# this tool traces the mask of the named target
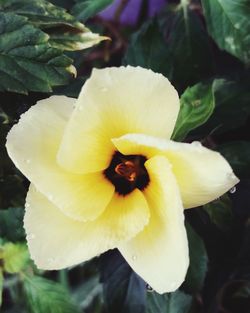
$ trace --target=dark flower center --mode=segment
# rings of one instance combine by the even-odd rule
[[[149,176],[145,167],[144,164],[147,159],[143,156],[139,155],[124,155],[116,151],[113,156],[110,164],[108,168],[104,172],[105,177],[115,186],[115,190],[118,194],[122,195],[126,195],[132,192],[136,188],[142,190],[148,185],[149,181]]]

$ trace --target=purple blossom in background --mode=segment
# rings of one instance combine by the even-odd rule
[[[122,13],[120,18],[120,22],[121,24],[130,25],[134,25],[137,23],[139,16],[141,7],[143,0],[130,0],[124,9]],[[102,18],[106,19],[111,21],[114,20],[115,14],[116,11],[120,4],[121,4],[122,0],[114,0],[114,2],[99,14]],[[165,0],[148,0],[148,16],[151,17],[155,15],[165,5],[167,1]]]
[[[148,11],[149,17],[152,17],[158,13],[167,2],[167,0],[149,0],[149,13]],[[132,3],[133,1],[133,0],[131,1]],[[135,1],[137,0],[134,0]]]

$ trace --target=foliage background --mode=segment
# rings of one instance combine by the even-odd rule
[[[149,0],[116,0],[113,8],[100,12],[112,4],[111,0],[0,0],[0,137],[1,143],[0,190],[0,311],[4,313],[144,313],[250,313],[250,138],[249,127],[250,101],[250,34],[250,0],[183,0],[179,1]],[[176,292],[159,296],[137,276],[115,250],[68,270],[45,272],[37,270],[29,258],[22,225],[23,209],[28,182],[14,166],[8,157],[5,148],[6,133],[25,111],[38,100],[53,94],[60,94],[77,97],[80,89],[93,67],[118,66],[122,64],[139,65],[161,73],[168,77],[181,96],[181,109],[173,137],[177,141],[201,141],[203,145],[221,152],[228,160],[241,181],[238,185],[225,195],[209,204],[186,212],[186,224],[189,241],[191,262],[185,282]],[[110,41],[100,36],[110,36]]]

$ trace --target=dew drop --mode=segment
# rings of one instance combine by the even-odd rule
[[[233,187],[228,191],[232,194],[236,192],[236,186],[235,186]]]
[[[176,282],[172,282],[170,285],[171,290],[172,289],[175,289],[177,287],[177,283]]]
[[[54,263],[55,262],[55,258],[48,258],[48,262],[50,263]]]
[[[148,283],[146,286],[147,291],[150,292],[154,292],[154,290]]]
[[[192,144],[194,147],[198,147],[198,148],[202,146],[200,142],[198,141],[193,141]]]
[[[30,204],[28,203],[27,202],[25,206],[28,208],[30,207]]]
[[[135,255],[133,255],[132,258],[133,261],[137,260],[137,256]]]
[[[234,179],[235,176],[233,172],[231,172],[227,174],[227,178],[230,179]]]
[[[36,235],[32,233],[27,235],[27,239],[33,240],[33,238],[34,240],[36,236],[34,236]]]

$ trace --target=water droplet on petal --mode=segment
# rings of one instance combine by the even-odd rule
[[[30,159],[26,159],[25,162],[26,163],[28,164],[32,162],[31,161]]]
[[[31,240],[35,239],[36,235],[35,237],[35,234],[32,233],[27,235],[27,239]]]
[[[154,292],[154,290],[148,283],[146,286],[147,291],[150,292]]]
[[[194,147],[198,147],[198,148],[202,146],[202,144],[198,141],[193,141],[192,144]]]
[[[137,258],[137,256],[135,255],[134,256],[133,254],[132,259],[134,262]]]
[[[28,208],[30,207],[30,204],[28,203],[27,202],[25,206]]]
[[[170,288],[173,289],[177,288],[177,283],[176,282],[172,282],[170,285]]]
[[[231,172],[227,174],[227,178],[230,179],[234,179],[235,177],[234,173],[232,172]]]
[[[55,258],[48,258],[47,262],[48,261],[50,263],[54,263],[55,262]]]
[[[235,186],[233,187],[228,191],[232,194],[236,192],[236,186]]]

